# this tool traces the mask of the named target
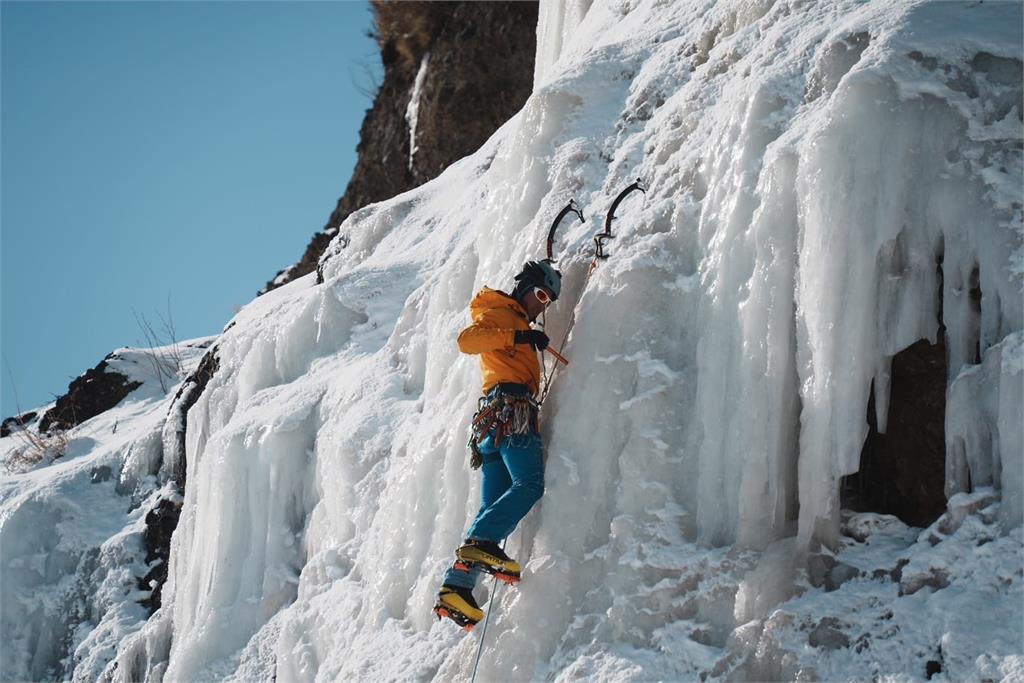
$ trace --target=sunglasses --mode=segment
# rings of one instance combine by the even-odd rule
[[[550,294],[544,289],[540,287],[534,287],[533,292],[537,299],[545,306],[549,304],[553,301]]]

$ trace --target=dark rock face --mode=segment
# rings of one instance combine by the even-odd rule
[[[69,429],[114,407],[130,393],[140,386],[141,382],[130,382],[127,377],[119,373],[108,370],[107,360],[111,358],[111,354],[96,366],[70,383],[67,394],[57,399],[55,407],[46,412],[41,419],[39,425],[40,432]]]
[[[168,416],[174,427],[175,438],[172,444],[173,452],[165,452],[164,458],[172,458],[171,478],[179,495],[160,498],[147,514],[145,519],[146,527],[143,537],[146,554],[145,561],[150,568],[146,575],[138,579],[139,590],[149,592],[149,597],[138,601],[152,613],[161,607],[162,588],[167,578],[171,541],[180,516],[186,481],[186,464],[185,441],[188,410],[196,403],[219,368],[219,362],[216,346],[205,354],[195,372],[186,379],[172,401]]]
[[[186,379],[172,401],[168,418],[174,421],[177,438],[175,444],[176,452],[164,454],[169,457],[175,459],[171,477],[182,493],[185,489],[186,477],[186,464],[185,441],[187,422],[186,416],[190,408],[196,403],[219,368],[219,360],[216,346],[205,354],[195,372]]]
[[[860,471],[844,479],[841,490],[843,507],[859,511],[892,514],[911,526],[927,526],[945,511],[946,500],[943,488],[945,472],[945,437],[944,428],[947,367],[946,347],[941,334],[939,343],[932,345],[926,340],[920,340],[895,356],[892,360],[890,405],[887,434],[878,434],[873,397],[868,406],[868,419],[870,431],[861,454]]]
[[[144,561],[151,567],[147,574],[138,581],[140,590],[149,592],[149,597],[138,602],[150,610],[150,615],[160,608],[162,589],[167,577],[171,538],[179,520],[182,505],[180,501],[162,499],[145,515],[146,529],[143,536],[143,540],[147,553]]]
[[[487,138],[523,106],[532,89],[538,10],[537,2],[387,2],[376,0],[373,5],[384,73],[383,82],[361,128],[357,163],[347,188],[322,231],[315,235],[298,263],[281,272],[265,287],[265,292],[316,270],[319,258],[345,218],[360,207],[397,195],[436,177],[453,162],[476,151]],[[414,154],[410,155],[411,136],[408,115],[414,90],[418,91]],[[423,64],[420,87],[414,87]]]
[[[37,413],[32,411],[19,415],[6,418],[0,425],[0,438],[8,436],[19,429],[28,425],[37,418]]]

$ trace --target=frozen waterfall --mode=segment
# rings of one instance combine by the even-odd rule
[[[564,291],[545,323],[553,339],[576,320],[564,351],[573,363],[557,376],[542,416],[547,458],[546,495],[508,543],[525,568],[523,585],[489,602],[492,618],[480,673],[485,680],[753,678],[853,675],[872,656],[901,667],[900,651],[942,638],[923,626],[862,655],[852,647],[806,652],[807,630],[821,643],[842,643],[840,622],[861,608],[837,609],[800,577],[809,553],[839,552],[841,527],[876,530],[894,548],[915,548],[931,560],[911,564],[886,601],[933,585],[949,557],[897,522],[841,518],[839,479],[858,470],[872,384],[883,431],[891,358],[918,340],[948,339],[947,493],[977,511],[1002,496],[998,517],[946,529],[967,546],[994,527],[1003,535],[986,547],[1003,549],[977,573],[1009,572],[1020,549],[1024,391],[1024,233],[1022,229],[1021,7],[1020,3],[755,0],[688,3],[647,0],[542,2],[534,92],[523,109],[479,150],[419,189],[357,211],[343,224],[322,261],[323,285],[307,275],[246,305],[216,342],[219,369],[187,417],[187,485],[161,610],[121,645],[105,675],[118,680],[251,680],[455,679],[468,673],[478,641],[433,620],[430,609],[442,572],[478,503],[478,477],[466,464],[465,440],[479,389],[477,363],[454,345],[472,295],[485,285],[504,289],[526,260],[541,257],[549,221],[571,197],[583,206],[588,222],[568,225],[557,246]],[[947,675],[1010,666],[1014,645],[988,637],[993,660],[979,663],[964,614],[990,608],[984,586],[949,599]],[[638,176],[651,188],[621,204],[610,253],[584,287],[592,240],[614,195]],[[927,609],[905,602],[895,618],[926,621]],[[887,610],[865,587],[863,615]],[[1015,608],[992,597],[993,622]],[[976,570],[944,568],[947,584]],[[879,560],[855,548],[847,562]]]

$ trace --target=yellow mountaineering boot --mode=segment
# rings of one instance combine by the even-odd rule
[[[456,586],[443,585],[440,590],[433,610],[439,619],[446,617],[451,619],[458,625],[468,632],[484,617],[484,613],[475,602],[470,589]]]
[[[520,581],[521,567],[519,563],[508,557],[498,545],[491,541],[472,539],[467,539],[464,545],[457,549],[455,568],[467,571],[474,567],[494,576],[498,579],[510,584],[515,584]]]

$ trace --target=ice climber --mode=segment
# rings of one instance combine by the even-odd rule
[[[511,295],[485,287],[470,302],[472,324],[461,332],[457,342],[462,353],[479,355],[484,389],[470,439],[471,465],[482,470],[481,508],[469,527],[464,543],[455,552],[455,561],[445,575],[434,609],[438,617],[448,617],[468,630],[485,616],[471,594],[481,571],[513,585],[519,581],[521,565],[507,556],[499,545],[542,496],[544,489],[544,463],[538,420],[538,404],[534,398],[539,389],[542,368],[536,353],[545,350],[550,340],[543,331],[532,329],[531,324],[560,293],[561,275],[548,262],[528,262],[516,277]]]

